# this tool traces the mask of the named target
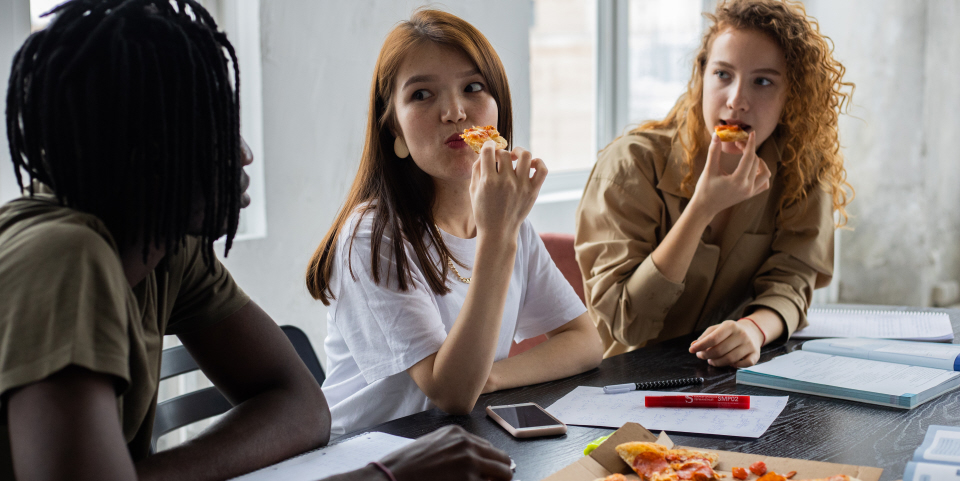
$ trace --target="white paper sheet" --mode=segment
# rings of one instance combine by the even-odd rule
[[[747,371],[852,390],[866,391],[898,396],[910,393],[917,394],[933,388],[960,374],[939,369],[830,355],[806,351],[795,351],[764,363],[745,369]]]
[[[324,477],[335,475],[361,468],[373,461],[381,459],[390,453],[407,445],[414,440],[378,432],[373,432],[360,435],[339,443],[312,451],[251,473],[233,479],[233,481],[315,481]]]
[[[935,435],[932,445],[923,452],[923,458],[930,461],[936,461],[960,464],[960,432],[956,431],[938,431]]]
[[[907,465],[913,465],[914,469],[912,477],[904,477],[904,481],[943,481],[960,480],[960,472],[955,465],[949,465],[929,463],[914,463],[912,462]]]
[[[810,309],[808,313],[809,326],[795,332],[792,338],[796,339],[853,337],[913,340],[952,340],[954,335],[949,316],[945,313],[921,312]]]
[[[645,408],[643,398],[647,395],[661,396],[666,395],[687,395],[692,393],[686,392],[636,391],[620,394],[605,394],[600,387],[579,386],[549,407],[548,411],[566,424],[618,428],[627,422],[637,422],[650,431],[669,431],[757,438],[765,432],[786,406],[788,397],[751,396],[751,409],[735,409],[687,408]]]

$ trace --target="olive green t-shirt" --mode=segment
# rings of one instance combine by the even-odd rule
[[[250,300],[218,260],[212,274],[203,260],[200,241],[189,236],[177,253],[165,256],[158,267],[133,288],[129,287],[113,237],[97,217],[61,206],[50,193],[38,193],[33,197],[24,196],[0,207],[0,480],[13,479],[5,399],[11,390],[43,379],[71,364],[116,377],[118,410],[129,451],[135,461],[148,456],[156,405],[163,335],[187,333],[210,326],[240,309]]]

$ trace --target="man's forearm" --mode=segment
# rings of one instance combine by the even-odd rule
[[[329,440],[330,424],[329,410],[325,406],[310,406],[295,400],[313,397],[291,392],[287,389],[275,389],[256,396],[236,406],[220,420],[195,439],[174,448],[149,457],[136,465],[140,480],[209,480],[230,478],[261,468],[325,444]]]

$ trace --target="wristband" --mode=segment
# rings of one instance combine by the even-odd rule
[[[757,328],[761,333],[763,337],[763,341],[762,342],[761,347],[766,344],[766,336],[764,332],[754,320],[748,317],[744,317],[739,320],[741,320],[745,319],[751,321]]]
[[[375,461],[368,464],[368,465],[372,465],[377,468],[385,474],[389,481],[397,481],[393,474],[388,468],[378,461]]]

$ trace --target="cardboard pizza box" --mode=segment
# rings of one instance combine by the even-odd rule
[[[543,481],[593,481],[616,473],[629,474],[628,479],[638,479],[632,470],[614,450],[617,445],[631,441],[654,442],[671,448],[675,446],[666,433],[661,433],[659,438],[637,423],[628,423],[623,426],[589,455],[567,466],[548,477]],[[793,471],[798,472],[791,480],[817,479],[839,474],[845,474],[863,481],[878,481],[883,471],[881,468],[772,457],[760,455],[696,448],[690,448],[702,451],[712,452],[719,455],[719,463],[715,469],[718,473],[726,475],[725,481],[738,481],[730,476],[733,467],[746,467],[758,461],[766,462],[768,470],[783,474]],[[750,474],[748,481],[756,480],[757,476]]]

